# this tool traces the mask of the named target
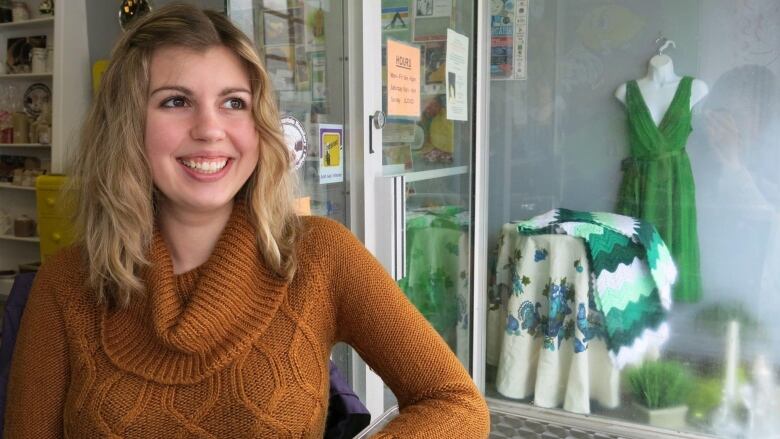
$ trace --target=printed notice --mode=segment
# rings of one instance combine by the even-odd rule
[[[317,128],[318,130],[319,156],[319,184],[338,183],[344,181],[344,167],[343,126],[332,124],[319,124]]]
[[[529,0],[498,0],[492,2],[491,13],[491,59],[490,63],[491,79],[525,80],[527,78],[526,65],[527,61],[528,17]]]
[[[447,33],[446,62],[446,75],[447,119],[453,120],[466,121],[468,117],[467,88],[468,52],[468,37],[452,30],[448,29]]]
[[[420,117],[420,48],[388,39],[387,44],[387,88],[388,116],[401,116]]]

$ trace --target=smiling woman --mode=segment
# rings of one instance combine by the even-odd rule
[[[337,342],[351,344],[397,395],[401,414],[386,426],[381,437],[470,438],[486,437],[489,425],[486,403],[455,356],[377,261],[347,229],[329,219],[297,216],[294,211],[293,160],[285,144],[269,78],[249,40],[220,14],[174,3],[138,19],[117,44],[85,125],[72,177],[79,237],[75,245],[48,259],[38,273],[20,325],[8,387],[6,438],[104,437],[145,438],[156,437],[323,437],[328,406],[328,357]]]
[[[214,248],[198,245],[202,240],[201,230],[196,237],[188,235],[194,228],[188,226],[204,215],[220,219],[212,230],[218,234],[224,227],[232,210],[233,199],[258,166],[259,142],[251,107],[252,97],[247,69],[229,48],[218,46],[200,52],[173,46],[158,49],[151,57],[149,87],[151,91],[146,109],[145,150],[158,196],[159,224],[172,247],[174,273],[186,272],[204,263]],[[208,76],[198,72],[211,72]]]

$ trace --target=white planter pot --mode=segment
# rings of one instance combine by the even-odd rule
[[[686,418],[688,410],[688,406],[684,405],[672,407],[655,409],[649,409],[636,403],[633,403],[634,408],[643,421],[650,425],[663,428],[676,429],[682,428],[686,426]]]

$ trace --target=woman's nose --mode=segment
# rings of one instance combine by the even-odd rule
[[[217,109],[200,107],[196,110],[191,130],[191,135],[193,139],[209,142],[215,142],[224,139],[225,135],[225,131]]]

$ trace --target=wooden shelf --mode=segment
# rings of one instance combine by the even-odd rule
[[[19,29],[33,28],[46,25],[53,25],[54,21],[53,15],[48,17],[44,17],[21,21],[4,23],[0,23],[0,31],[4,30]]]
[[[46,80],[46,79],[50,80],[54,77],[52,73],[23,73],[21,74],[4,74],[0,75],[0,80],[20,79],[33,80]]]
[[[43,149],[50,148],[52,144],[29,143],[0,143],[0,148],[39,148]]]
[[[5,240],[20,241],[24,242],[39,243],[41,238],[37,237],[19,237],[11,235],[0,235],[0,240]]]
[[[20,190],[35,191],[36,187],[15,185],[10,183],[0,183],[0,189],[9,189]]]

